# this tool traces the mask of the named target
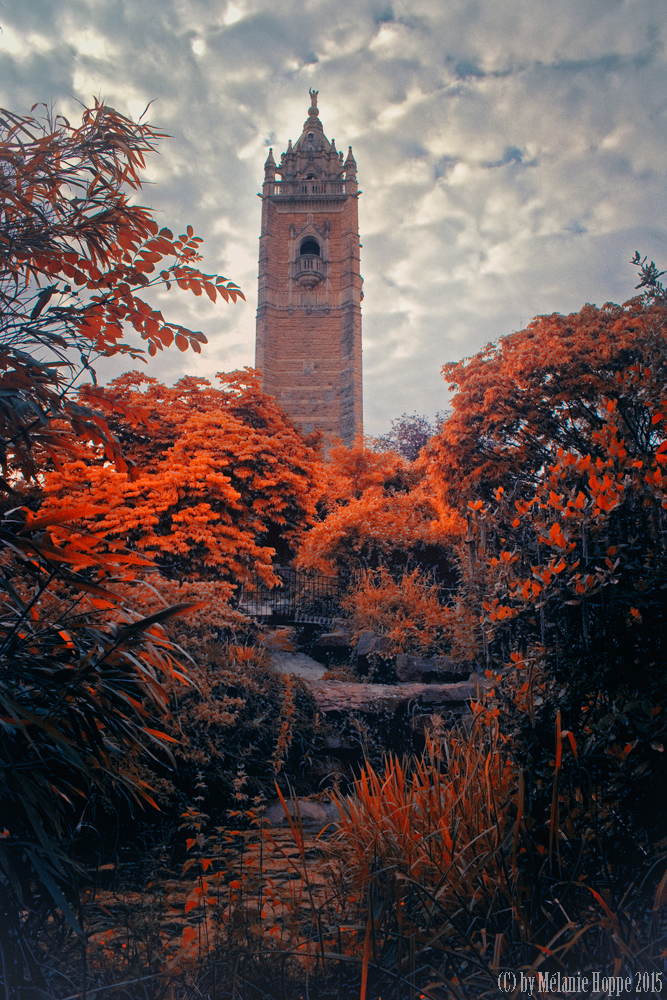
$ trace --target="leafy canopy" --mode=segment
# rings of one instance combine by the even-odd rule
[[[95,463],[101,456],[118,470],[128,469],[105,415],[115,409],[94,393],[96,359],[123,353],[135,360],[169,346],[199,351],[204,335],[164,319],[145,297],[151,288],[176,285],[197,294],[234,302],[242,294],[231,281],[198,271],[200,241],[189,227],[179,238],[156,224],[149,209],[132,203],[145,159],[165,134],[96,101],[77,126],[47,113],[40,119],[0,110],[0,457],[3,518],[0,522],[0,803],[4,827],[0,852],[0,953],[7,992],[24,982],[23,929],[43,905],[59,908],[76,928],[65,846],[92,787],[107,793],[112,785],[137,799],[151,802],[150,790],[123,765],[130,756],[170,743],[156,721],[168,711],[162,679],[187,678],[182,665],[188,655],[166,639],[161,623],[198,605],[182,601],[143,617],[133,609],[118,581],[131,585],[151,561],[126,547],[126,539],[108,540],[103,533],[83,530],[80,523],[96,511],[88,502],[66,502],[56,510],[40,511],[40,485],[75,456]],[[73,388],[86,375],[94,384],[77,395]],[[145,419],[141,412],[124,408],[128,421]],[[139,337],[125,342],[126,329]]]
[[[620,432],[633,454],[647,453],[659,439],[651,422],[651,407],[659,402],[666,375],[664,308],[635,298],[624,305],[585,306],[578,314],[539,316],[524,329],[487,346],[471,358],[445,365],[442,372],[454,394],[451,414],[428,446],[430,465],[440,470],[438,481],[447,496],[455,500],[474,493],[489,499],[494,488],[511,480],[519,488],[535,486],[540,469],[556,458],[558,448],[602,458],[603,449],[593,436],[605,426],[607,401],[614,401]],[[637,382],[636,366],[651,366],[652,379]]]
[[[110,542],[125,538],[135,551],[153,555],[163,575],[180,579],[209,579],[227,581],[230,595],[236,582],[250,583],[257,574],[269,583],[277,582],[271,567],[276,556],[288,562],[305,529],[313,522],[318,489],[314,453],[272,398],[262,393],[258,373],[248,369],[218,376],[220,388],[203,379],[186,377],[171,388],[137,372],[130,372],[94,394],[115,413],[109,418],[130,468],[121,472],[99,456],[82,455],[45,475],[46,509],[57,511],[75,501],[88,505],[84,521],[87,529]],[[144,412],[145,422],[136,424],[123,413]],[[60,543],[60,532],[53,531],[54,542]]]
[[[200,240],[190,226],[179,238],[156,224],[149,209],[132,203],[132,192],[141,189],[140,170],[165,134],[145,123],[132,121],[98,101],[83,112],[81,125],[73,126],[61,116],[38,119],[0,110],[0,299],[3,308],[0,335],[0,457],[6,478],[9,466],[29,477],[36,475],[47,458],[55,462],[71,443],[72,435],[104,443],[108,458],[123,466],[122,457],[100,414],[83,399],[74,399],[69,390],[85,373],[95,382],[94,361],[121,353],[143,360],[144,346],[123,339],[128,328],[135,331],[151,356],[175,342],[178,349],[200,351],[205,335],[169,321],[145,297],[150,288],[178,286],[197,294],[234,302],[243,295],[234,283],[218,275],[207,275],[198,270]],[[63,417],[68,424],[55,426],[52,418]]]

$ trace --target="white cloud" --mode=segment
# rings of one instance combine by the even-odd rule
[[[232,3],[229,3],[223,21],[224,25],[232,25],[243,17],[243,8]]]
[[[19,31],[13,30],[11,26],[2,27],[0,35],[0,51],[18,60],[23,61],[35,55],[43,55],[51,50],[53,46],[53,41],[44,35],[36,32],[31,32],[25,35]]]
[[[206,332],[211,344],[201,356],[167,351],[150,366],[157,376],[171,379],[186,371],[202,374],[253,362],[260,204],[257,198],[268,144],[278,154],[299,135],[307,113],[309,85],[320,89],[320,110],[326,133],[343,149],[353,142],[363,194],[360,203],[364,299],[366,427],[381,433],[395,415],[416,409],[432,414],[447,403],[440,366],[529,321],[537,312],[576,310],[586,301],[624,300],[637,284],[628,261],[635,248],[667,262],[667,214],[663,179],[667,170],[665,25],[662,0],[560,0],[556,17],[552,0],[385,0],[280,0],[148,0],[128,5],[109,0],[33,0],[0,11],[0,82],[5,106],[22,112],[41,99],[74,116],[77,103],[98,95],[135,117],[154,99],[149,119],[171,135],[149,166],[142,201],[155,207],[160,221],[180,231],[190,222],[204,239],[205,270],[222,272],[242,284],[248,303],[217,307],[181,293],[160,301],[165,313]]]

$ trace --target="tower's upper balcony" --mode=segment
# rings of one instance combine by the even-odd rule
[[[309,288],[313,288],[324,278],[325,270],[325,265],[321,257],[315,254],[302,254],[295,260],[295,280],[304,287]]]
[[[339,178],[332,180],[295,179],[281,180],[277,177],[265,184],[265,194],[273,197],[278,196],[286,196],[299,198],[344,195],[356,192],[356,182],[348,182],[346,191],[346,182],[344,178]]]

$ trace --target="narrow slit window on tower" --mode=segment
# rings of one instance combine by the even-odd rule
[[[300,250],[300,255],[313,255],[320,256],[320,247],[317,241],[314,238],[310,237],[304,240],[301,245]]]

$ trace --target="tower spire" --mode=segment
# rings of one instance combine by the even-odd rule
[[[276,163],[274,159],[273,154],[272,148],[270,148],[267,158],[264,165],[265,171],[265,179],[275,180]]]

